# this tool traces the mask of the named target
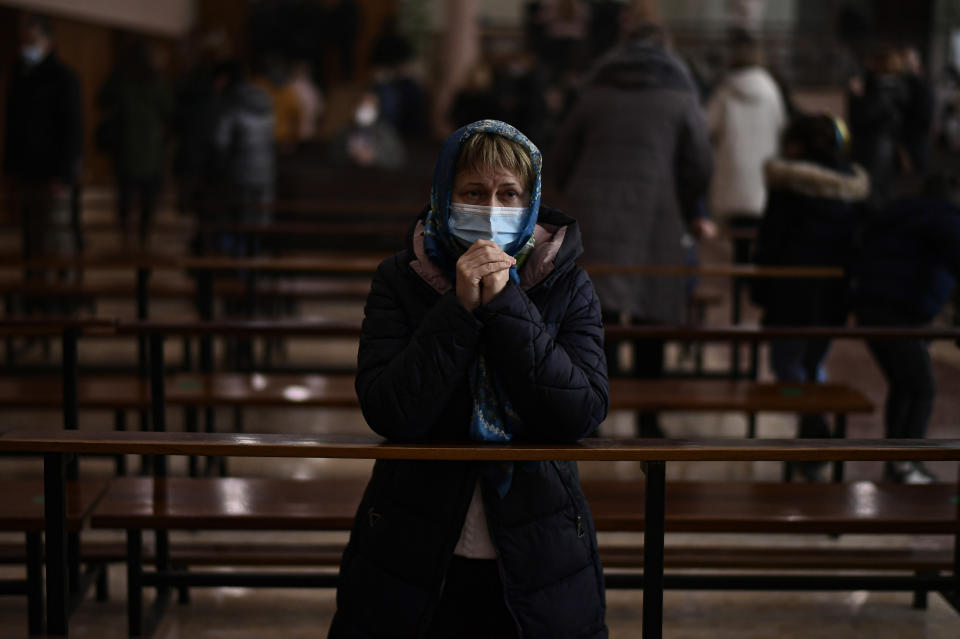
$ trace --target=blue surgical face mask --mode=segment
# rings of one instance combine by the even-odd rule
[[[527,207],[495,207],[457,203],[450,203],[448,224],[451,234],[470,244],[479,239],[494,241],[502,249],[519,238],[523,230]]]
[[[24,45],[21,50],[21,56],[28,65],[36,65],[44,58],[46,51],[44,47],[35,45]]]

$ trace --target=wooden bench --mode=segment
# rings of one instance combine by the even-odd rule
[[[338,300],[361,301],[366,300],[370,287],[370,280],[329,279],[284,279],[256,282],[252,287],[240,279],[215,280],[213,293],[217,299],[268,298],[288,298],[308,300]],[[37,299],[70,298],[93,302],[98,299],[136,299],[137,288],[134,282],[113,281],[68,283],[11,281],[0,283],[0,295],[10,298]],[[155,299],[193,300],[197,294],[196,283],[185,281],[181,282],[151,282],[147,290],[149,297]]]
[[[328,542],[282,544],[256,541],[171,544],[165,570],[144,574],[142,566],[156,560],[156,553],[143,550],[144,530],[215,530],[350,531],[366,480],[332,479],[251,479],[125,478],[115,480],[93,516],[94,528],[126,529],[129,541],[126,559],[132,586],[127,594],[135,616],[142,605],[144,584],[178,586],[185,601],[188,587],[334,587],[343,544]],[[862,482],[829,485],[732,482],[670,482],[666,490],[666,532],[925,534],[960,535],[956,485],[906,486]],[[890,548],[867,550],[837,546],[829,548],[696,546],[665,547],[665,586],[683,588],[755,588],[757,576],[722,574],[718,570],[761,570],[781,573],[759,577],[776,583],[779,588],[809,589],[830,588],[845,578],[845,589],[898,583],[904,589],[903,573],[919,578],[953,573],[956,559],[949,551]],[[641,532],[645,530],[645,494],[640,482],[588,480],[582,483],[599,532]],[[600,553],[610,588],[636,587],[643,567],[643,544],[606,545],[601,535]],[[823,581],[809,573],[823,570],[898,573],[897,582],[835,574]],[[293,567],[323,568],[320,573],[237,572],[236,567]],[[196,572],[197,566],[227,566],[235,569],[227,573]],[[920,583],[915,591],[915,606],[925,606],[927,591]],[[672,570],[700,570],[698,575],[679,575]],[[803,575],[784,575],[782,571],[804,571]],[[131,624],[138,628],[143,621],[134,617]]]
[[[44,492],[42,482],[37,480],[4,479],[0,493],[0,531],[25,533],[25,543],[17,549],[20,560],[26,566],[26,578],[0,580],[0,594],[27,596],[28,628],[30,635],[41,634],[44,624],[43,583],[43,545],[41,539],[45,526]],[[79,533],[89,522],[93,509],[105,492],[108,484],[107,480],[84,480],[66,484],[66,529],[71,535],[71,549],[79,548]],[[75,608],[84,597],[91,583],[98,582],[98,596],[105,596],[106,575],[102,561],[88,561],[88,570],[81,574],[79,558],[75,555],[64,558],[69,570],[70,609]]]
[[[587,440],[575,445],[547,444],[517,444],[507,445],[390,443],[375,437],[325,437],[282,435],[247,435],[150,433],[104,433],[11,431],[0,435],[0,452],[43,453],[45,461],[45,500],[49,513],[66,512],[64,481],[67,454],[228,455],[262,457],[311,457],[373,459],[416,459],[493,461],[554,460],[645,461],[644,527],[644,637],[662,637],[663,540],[666,518],[666,463],[674,460],[727,461],[762,460],[772,461],[903,460],[960,460],[960,440],[867,440],[847,441],[825,440],[666,440]],[[909,590],[936,590],[957,605],[957,570],[952,577],[884,577],[882,582],[861,577],[838,580],[831,588],[864,587]],[[51,635],[66,636],[66,579],[59,561],[47,561],[48,615]],[[160,609],[170,588],[189,582],[189,575],[163,577],[169,565],[168,539],[158,533],[157,558],[158,574],[144,581],[149,585],[158,585]],[[48,557],[65,557],[66,536],[62,523],[65,517],[48,518],[47,531]],[[879,503],[862,489],[852,495],[864,497],[855,512],[862,518]],[[151,487],[151,494],[170,495],[163,487],[154,492],[157,483]],[[717,500],[706,500],[708,518]],[[837,531],[837,521],[828,520],[827,530]],[[952,516],[956,517],[956,503],[950,503]],[[824,490],[837,490],[834,485],[825,485]],[[131,635],[143,630],[132,626]],[[639,586],[639,577],[628,583]],[[623,580],[610,587],[627,585]]]
[[[752,415],[762,412],[809,413],[830,413],[834,415],[834,437],[845,438],[847,415],[851,413],[871,413],[874,405],[860,392],[844,384],[784,383],[763,383],[741,380],[675,380],[611,379],[610,384],[610,409],[639,411],[743,412]],[[210,374],[175,374],[165,380],[165,405],[193,408],[223,406],[239,409],[244,407],[359,408],[352,375],[307,375],[214,373]],[[119,411],[148,409],[151,405],[150,382],[133,377],[81,376],[77,387],[79,408]],[[46,377],[0,377],[0,406],[27,409],[62,409],[63,389],[61,379]],[[234,430],[243,431],[242,413],[236,411]],[[834,478],[842,478],[842,466],[838,463],[834,468]],[[756,436],[751,428],[748,437]]]
[[[82,557],[89,562],[125,560],[133,577],[127,600],[142,601],[145,584],[177,586],[333,587],[336,573],[194,572],[197,566],[337,568],[343,543],[193,542],[170,544],[166,574],[143,573],[142,565],[156,562],[156,552],[143,546],[143,532],[152,530],[313,531],[349,531],[367,480],[345,479],[262,479],[118,478],[112,482],[90,519],[93,528],[124,529],[130,538],[125,551],[115,544],[86,546]],[[679,481],[666,484],[665,532],[736,533],[960,535],[956,485],[910,486],[857,482],[846,484],[802,484]],[[667,571],[698,569],[699,576],[666,574],[666,587],[752,589],[756,576],[702,573],[706,570],[804,571],[808,576],[762,576],[782,588],[815,589],[809,571],[861,571],[923,575],[953,572],[955,559],[948,550],[880,549],[845,548],[838,544],[829,548],[795,547],[669,546],[664,550]],[[590,480],[582,482],[599,532],[643,532],[645,528],[645,493],[640,481]],[[636,587],[637,570],[643,568],[643,545],[601,544],[600,550],[610,587]],[[927,590],[917,588],[916,603],[923,603]],[[826,588],[837,581],[835,576],[822,582]],[[863,583],[882,584],[872,577]]]

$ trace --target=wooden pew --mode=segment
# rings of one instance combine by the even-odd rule
[[[834,437],[845,438],[847,415],[851,413],[871,413],[874,406],[862,393],[844,384],[761,383],[742,380],[675,380],[613,379],[610,383],[610,409],[640,411],[740,412],[753,415],[761,412],[834,413]],[[195,408],[209,407],[310,408],[359,408],[352,375],[306,375],[214,373],[210,374],[178,374],[167,376],[165,383],[165,406]],[[151,408],[151,391],[149,381],[127,376],[89,376],[80,378],[77,393],[78,408],[116,411],[145,410]],[[62,407],[63,388],[58,378],[35,377],[0,377],[0,407],[27,409],[58,409]],[[235,412],[235,431],[243,430],[241,414]],[[834,466],[834,478],[842,478],[842,465]]]
[[[0,493],[0,531],[24,533],[25,540],[17,555],[26,568],[26,578],[0,580],[0,594],[27,596],[28,630],[31,636],[41,634],[44,626],[43,575],[43,546],[41,538],[45,527],[44,496],[43,483],[38,480],[5,479],[2,483],[3,489]],[[108,483],[104,480],[84,480],[67,483],[66,491],[65,530],[74,537],[88,525],[95,506],[105,493]],[[81,574],[79,557],[75,555],[65,558],[69,572],[69,609],[73,609],[81,602],[93,581],[98,583],[98,597],[106,597],[106,575],[104,563],[99,561],[88,562],[88,570]],[[80,548],[75,542],[74,549]]]
[[[854,575],[795,577],[744,575],[677,575],[664,579],[664,530],[701,530],[715,528],[741,531],[750,524],[767,531],[816,532],[871,531],[875,533],[925,530],[954,536],[960,550],[960,521],[956,505],[956,485],[885,488],[873,483],[754,486],[749,484],[724,486],[725,503],[716,496],[721,484],[712,483],[702,486],[666,485],[666,463],[673,461],[717,461],[960,460],[960,440],[740,440],[586,440],[577,444],[515,444],[507,445],[390,443],[375,437],[329,437],[278,435],[211,435],[160,433],[42,433],[15,431],[0,434],[0,451],[45,454],[48,553],[66,545],[61,518],[51,518],[50,513],[65,512],[63,455],[76,453],[218,455],[265,457],[315,457],[373,459],[428,459],[494,461],[548,460],[645,461],[645,485],[641,494],[637,486],[599,486],[601,494],[590,497],[595,509],[613,528],[644,529],[644,575],[608,575],[609,587],[644,587],[643,637],[662,637],[662,593],[664,586],[695,588],[733,587],[737,588],[866,589],[937,591],[960,610],[957,558],[951,576],[888,576]],[[157,572],[143,574],[141,562],[131,561],[131,635],[143,631],[137,594],[144,585],[157,586],[161,603],[171,587],[216,585],[230,575],[172,571],[169,544],[157,543]],[[57,561],[47,562],[48,575],[48,607],[52,635],[66,636],[64,577]],[[162,499],[163,506],[140,508],[148,520],[164,516],[169,526],[177,505],[188,510],[190,501],[171,501],[181,481],[162,478],[147,483],[152,499]],[[142,529],[130,530],[128,547],[135,558],[140,553]],[[253,501],[277,512],[284,509],[261,495]],[[302,577],[297,585],[332,585],[335,578],[324,584]],[[738,517],[737,504],[753,508]],[[265,578],[252,576],[251,584],[264,585]],[[244,498],[229,502],[241,510]],[[128,501],[137,490],[122,492]],[[220,502],[218,511],[233,516]],[[623,505],[619,499],[637,499]],[[838,515],[834,507],[847,508]],[[612,501],[602,502],[613,491]]]

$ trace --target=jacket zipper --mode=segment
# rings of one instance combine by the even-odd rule
[[[552,464],[560,482],[566,492],[571,503],[575,510],[575,519],[577,534],[578,538],[583,538],[585,534],[583,515],[579,510],[577,506],[577,503],[572,492],[563,477],[562,473],[556,460],[551,460],[550,464]]]

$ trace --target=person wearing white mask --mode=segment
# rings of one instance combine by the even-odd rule
[[[365,91],[360,97],[354,112],[354,122],[339,132],[330,143],[330,158],[337,165],[352,165],[365,168],[399,169],[406,160],[406,151],[402,140],[393,126],[381,118],[378,96],[373,91]]]
[[[541,204],[541,154],[528,138],[507,123],[483,119],[459,129],[448,138],[437,161],[429,206],[421,213],[407,238],[407,248],[380,264],[368,295],[359,347],[356,389],[365,420],[376,433],[395,441],[446,442],[572,442],[591,433],[607,415],[609,394],[600,306],[588,274],[576,263],[583,251],[576,220]],[[605,596],[594,526],[573,462],[541,461],[509,463],[377,460],[343,556],[335,612],[328,639],[398,637],[606,639]]]
[[[80,86],[75,73],[62,62],[53,50],[53,30],[49,19],[31,14],[22,19],[20,27],[20,57],[12,73],[6,101],[3,165],[14,207],[22,222],[22,257],[26,258],[73,252],[77,240],[70,235],[71,217],[69,197],[77,179],[81,163],[83,131]]]

